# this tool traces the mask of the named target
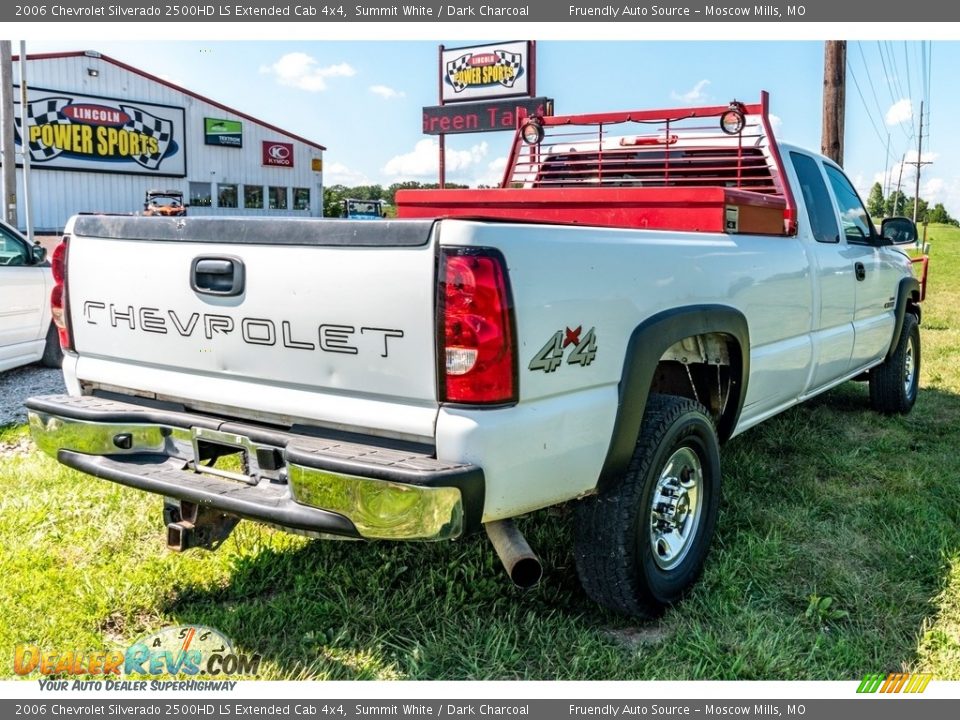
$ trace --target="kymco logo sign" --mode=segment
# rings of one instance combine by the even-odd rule
[[[280,142],[268,141],[262,141],[262,164],[266,166],[274,166],[293,167],[294,163],[293,144]]]

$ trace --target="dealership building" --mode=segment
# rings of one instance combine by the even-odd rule
[[[23,187],[21,155],[24,139],[28,143],[30,162],[30,212],[37,231],[60,231],[70,216],[80,212],[135,213],[142,211],[146,192],[156,189],[182,191],[190,215],[323,216],[323,146],[94,51],[27,55],[26,74],[28,92],[25,112],[20,105],[19,62],[14,62],[15,122],[18,196]],[[18,226],[25,228],[24,202],[18,202]]]

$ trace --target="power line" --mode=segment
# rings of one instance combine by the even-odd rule
[[[904,41],[904,56],[906,71],[906,75],[908,91],[908,96],[910,99],[912,108],[913,96],[910,65],[909,61],[908,46],[907,41]],[[912,112],[911,115],[911,124],[914,128],[914,132],[916,135],[916,123]]]
[[[897,100],[892,89],[891,79],[891,73],[887,66],[884,56],[883,47],[880,41],[877,41],[878,51],[884,70],[884,77],[886,81],[892,104],[896,104]]]
[[[885,142],[873,119],[873,116],[866,102],[858,81],[849,60],[847,60],[846,66],[854,83],[871,125],[875,132],[881,145],[883,147]]]
[[[928,145],[930,141],[930,131],[932,114],[931,110],[932,104],[931,86],[932,80],[932,41],[927,41],[927,61],[925,85],[925,98],[927,114],[927,133]]]
[[[878,112],[878,117],[884,116],[883,110],[878,98],[869,68],[866,59],[861,42],[857,40],[857,46],[859,50],[870,87]]]
[[[896,105],[903,97],[902,92],[895,85],[897,79],[895,74],[896,70],[893,56],[886,51],[881,41],[877,41],[880,56],[884,69],[885,77],[889,94],[890,94],[892,105]],[[908,130],[901,119],[896,122],[900,127],[908,141],[912,140],[915,136],[915,132],[912,127]],[[885,58],[886,54],[890,61],[889,67]]]
[[[908,97],[913,98],[911,79],[911,74],[909,60],[908,49],[908,45],[907,41],[904,41],[904,55],[906,71],[906,75],[908,91]]]
[[[903,89],[900,80],[900,72],[892,42],[893,41],[885,41],[887,48],[887,57],[891,64],[893,72],[892,78],[894,83],[898,99],[904,97]]]

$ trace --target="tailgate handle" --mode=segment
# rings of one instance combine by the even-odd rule
[[[193,259],[191,267],[190,280],[191,287],[196,293],[219,296],[235,296],[241,294],[244,290],[244,264],[239,258],[230,256],[201,256]]]

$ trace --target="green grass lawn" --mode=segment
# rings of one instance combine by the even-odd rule
[[[960,229],[932,227],[931,289],[924,308],[922,390],[913,414],[889,419],[869,411],[865,385],[850,383],[745,433],[725,446],[723,501],[716,540],[703,578],[690,597],[655,623],[638,623],[599,611],[580,593],[570,549],[570,512],[564,508],[543,511],[521,521],[521,527],[546,564],[544,582],[531,592],[511,588],[485,536],[435,546],[313,542],[244,522],[219,551],[172,554],[164,550],[159,499],[70,471],[36,452],[0,457],[0,657],[12,658],[16,643],[36,643],[50,649],[116,649],[166,625],[195,623],[219,628],[244,652],[263,654],[261,677],[295,679],[858,679],[868,673],[905,669],[960,680],[960,277]],[[0,429],[0,447],[27,433],[24,427]],[[12,675],[10,660],[0,665],[0,676]]]

